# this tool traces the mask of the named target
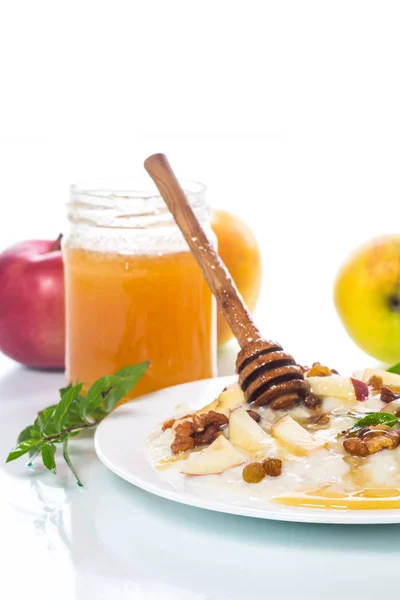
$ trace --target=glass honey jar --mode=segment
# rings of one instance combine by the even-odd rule
[[[216,354],[216,314],[214,300],[204,278],[181,233],[150,178],[144,185],[139,187],[137,181],[111,181],[101,180],[72,186],[68,212],[70,230],[63,247],[66,290],[66,369],[70,382],[82,381],[86,390],[99,377],[113,373],[125,366],[150,359],[151,364],[146,374],[133,391],[131,398],[164,387],[195,380],[211,377],[215,374]],[[201,183],[189,182],[183,185],[190,204],[211,239],[216,240],[210,225],[210,211],[205,199],[205,188]]]

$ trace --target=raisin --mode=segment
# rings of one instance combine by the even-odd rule
[[[396,392],[388,386],[383,385],[381,388],[381,393],[380,397],[381,401],[388,404],[389,403],[396,399],[400,398],[400,394]]]
[[[281,475],[282,467],[282,461],[279,459],[274,458],[270,458],[265,460],[264,460],[262,464],[267,475],[272,477],[276,477]]]
[[[374,375],[372,376],[371,376],[367,383],[371,388],[374,393],[379,393],[383,384],[383,379],[379,376]]]
[[[260,462],[256,462],[248,464],[243,470],[242,477],[246,483],[258,483],[264,479],[266,475],[266,472],[262,463]]]
[[[305,406],[310,409],[314,409],[317,407],[321,406],[322,402],[322,400],[317,396],[314,394],[310,393],[305,396],[304,401],[303,401]]]
[[[256,411],[252,410],[247,410],[248,415],[257,423],[259,423],[261,420],[261,416]]]
[[[328,367],[324,366],[317,362],[312,365],[311,369],[307,372],[306,376],[309,377],[316,377],[314,376],[323,377],[332,375],[332,370]]]

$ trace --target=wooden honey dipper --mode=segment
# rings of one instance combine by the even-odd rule
[[[269,405],[274,409],[284,409],[294,405],[308,393],[308,385],[304,379],[302,368],[296,364],[292,356],[284,352],[279,344],[263,339],[250,314],[225,265],[212,245],[196,217],[165,155],[155,154],[146,159],[144,163],[145,168],[155,183],[161,195],[174,218],[199,265],[222,312],[241,348],[238,354],[236,365],[239,381],[247,401],[257,406]]]

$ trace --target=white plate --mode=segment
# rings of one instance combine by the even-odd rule
[[[344,510],[303,508],[282,506],[272,503],[267,503],[261,507],[259,502],[250,497],[244,502],[215,496],[209,489],[176,491],[170,484],[159,479],[155,471],[148,462],[144,449],[147,436],[157,423],[170,418],[176,405],[180,403],[187,403],[195,409],[200,408],[214,399],[222,390],[225,385],[234,381],[234,376],[193,382],[168,388],[144,396],[115,410],[98,426],[95,436],[95,450],[101,461],[112,471],[127,481],[149,492],[167,499],[195,507],[233,514],[266,519],[299,522],[345,524],[365,524],[400,523],[400,510]]]

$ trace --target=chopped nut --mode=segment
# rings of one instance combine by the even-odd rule
[[[244,467],[242,474],[243,479],[247,483],[257,483],[261,481],[265,478],[266,474],[265,468],[261,462],[255,462],[249,464]]]
[[[308,372],[311,369],[307,366],[298,365],[300,368],[303,374]]]
[[[173,429],[175,429],[182,423],[188,420],[193,421],[192,414],[187,414],[177,418],[172,426]]]
[[[162,431],[166,431],[166,430],[171,428],[175,422],[175,419],[172,419],[165,421],[163,425],[162,426]]]
[[[369,450],[365,442],[357,437],[352,437],[347,439],[343,442],[343,446],[346,451],[350,454],[354,456],[365,456],[369,455]]]
[[[305,397],[303,402],[306,407],[310,409],[314,409],[317,407],[321,406],[323,400],[319,398],[319,397],[312,393],[308,393]]]
[[[394,389],[388,386],[383,385],[381,388],[381,394],[380,398],[382,402],[387,403],[389,403],[396,399],[400,398],[400,394],[398,392],[394,391]]]
[[[274,399],[269,403],[269,407],[273,410],[285,410],[293,407],[299,402],[299,398],[298,394],[294,393],[292,394],[288,394],[278,397]]]
[[[328,376],[332,375],[333,372],[329,367],[321,365],[319,362],[315,362],[305,376],[310,377],[321,377]]]
[[[392,429],[386,433],[385,434],[386,437],[390,437],[392,440],[394,445],[393,448],[395,448],[399,446],[400,444],[400,431]]]
[[[265,459],[262,464],[267,475],[272,477],[276,477],[281,475],[282,467],[282,462],[280,459],[270,458],[269,459]]]
[[[373,437],[365,441],[370,455],[380,451],[384,449],[394,449],[398,447],[400,442],[400,432],[394,431],[388,431],[377,437]]]
[[[217,424],[221,428],[229,424],[229,420],[223,413],[219,413],[214,411],[210,411],[204,416],[206,417],[205,426],[207,427],[211,425]]]
[[[370,455],[385,449],[394,449],[398,447],[400,443],[400,431],[391,429],[386,425],[380,425],[370,426],[362,428],[358,433],[356,437],[349,438],[342,443],[346,451],[354,456],[365,456]]]
[[[174,442],[171,445],[171,449],[174,454],[177,454],[181,452],[185,452],[190,449],[194,448],[194,442],[193,438],[189,437],[184,439],[175,438]]]
[[[202,432],[203,432],[205,428],[206,417],[205,413],[200,415],[194,414],[193,417],[193,421],[194,431],[195,433]]]
[[[195,447],[211,444],[218,436],[220,432],[220,428],[219,428],[218,424],[212,424],[206,428],[202,433],[196,433],[193,437]]]
[[[192,437],[194,430],[194,426],[192,421],[184,421],[177,426],[175,432],[175,439],[171,445],[171,449],[175,454],[181,452],[186,451],[194,447],[194,441]]]
[[[193,448],[212,443],[218,436],[222,428],[228,424],[228,419],[224,414],[213,411],[208,411],[210,412],[199,415],[194,414],[192,419],[184,421],[178,425],[175,430],[175,439],[171,446],[171,450],[176,453],[188,450]]]
[[[248,415],[257,423],[259,423],[261,420],[261,416],[256,411],[252,410],[247,410]]]
[[[371,376],[367,383],[367,385],[371,388],[374,393],[379,393],[383,384],[383,380],[380,376],[374,375],[372,376]]]

